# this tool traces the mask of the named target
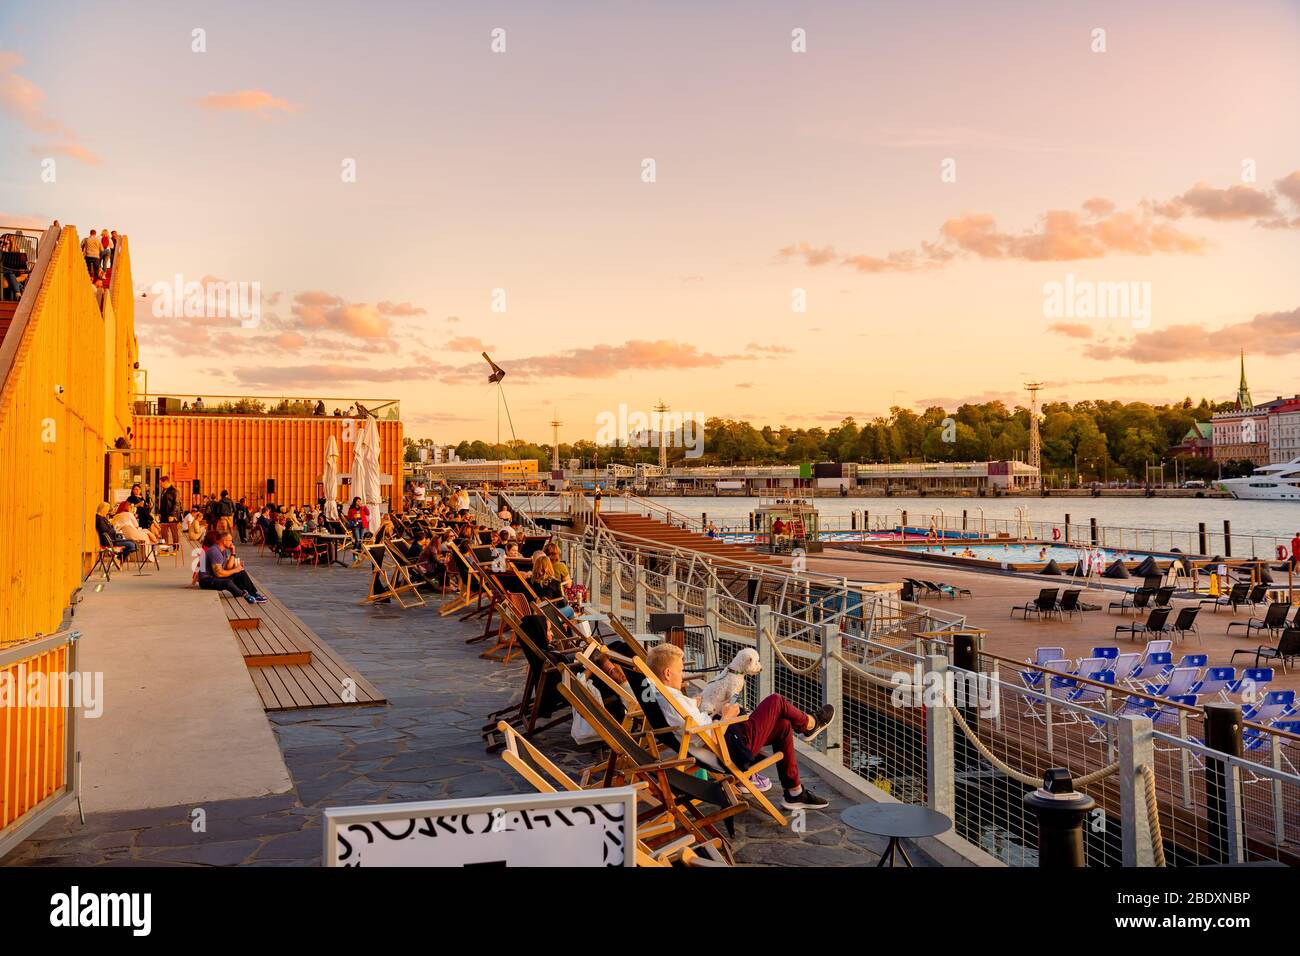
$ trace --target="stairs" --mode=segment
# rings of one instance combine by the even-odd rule
[[[18,303],[9,301],[0,301],[0,343],[2,343],[15,315]]]
[[[781,559],[771,555],[762,554],[743,546],[726,542],[706,535],[671,526],[659,520],[632,513],[609,512],[600,514],[600,520],[611,533],[617,536],[627,536],[655,542],[668,546],[696,551],[709,556],[786,569],[789,565]]]

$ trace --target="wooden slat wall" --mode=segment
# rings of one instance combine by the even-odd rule
[[[245,497],[256,506],[266,501],[266,478],[276,478],[275,504],[313,504],[318,496],[318,483],[323,471],[328,436],[335,435],[340,452],[340,473],[347,474],[352,468],[355,444],[343,440],[347,420],[339,418],[285,418],[262,416],[206,415],[135,416],[135,448],[145,450],[150,465],[169,471],[176,462],[192,462],[204,494],[228,490],[234,499]],[[401,422],[379,422],[382,473],[394,476],[394,485],[383,485],[384,496],[401,506],[403,431]],[[190,487],[180,487],[181,503],[187,505],[192,497]],[[341,487],[340,498],[350,500],[347,489]],[[350,428],[351,435],[359,434],[360,422]]]
[[[62,684],[52,681],[67,672],[67,644],[0,669],[0,682],[5,682],[26,701],[27,681],[35,674],[46,674],[45,687],[60,687],[59,695],[36,701],[40,706],[17,706],[18,701],[7,701],[11,706],[0,706],[0,831],[8,826],[41,802],[64,787],[66,775],[65,744],[66,712],[62,705]]]
[[[0,645],[55,632],[73,591],[80,585],[84,554],[94,547],[94,507],[102,499],[105,451],[120,435],[105,435],[107,374],[131,381],[122,370],[106,369],[105,325],[82,258],[75,228],[63,227],[38,290],[0,394],[0,610]],[[134,361],[135,348],[130,298],[131,278],[124,238],[112,285],[128,290],[116,326],[116,354]],[[114,395],[118,422],[129,421],[130,393]]]

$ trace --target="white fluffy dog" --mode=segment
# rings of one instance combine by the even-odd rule
[[[743,647],[733,658],[727,667],[705,686],[701,696],[701,708],[704,713],[715,715],[719,714],[724,704],[737,701],[744,690],[746,676],[759,674],[763,668],[756,649]]]

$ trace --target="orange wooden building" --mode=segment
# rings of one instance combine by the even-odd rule
[[[173,475],[183,505],[190,504],[195,481],[203,496],[228,490],[235,501],[244,496],[253,506],[314,504],[323,494],[321,483],[329,435],[335,435],[340,454],[339,469],[345,480],[352,468],[356,438],[360,433],[362,421],[335,417],[291,417],[272,415],[175,414],[135,415],[132,470],[156,492],[159,475]],[[402,493],[403,430],[401,421],[380,421],[381,474],[392,477],[381,489],[392,510],[401,510]],[[339,497],[343,503],[351,499],[349,485],[342,484]]]

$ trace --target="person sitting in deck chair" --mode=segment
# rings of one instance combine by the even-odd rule
[[[794,747],[794,732],[801,732],[806,741],[812,741],[826,729],[834,718],[834,706],[826,703],[815,716],[802,713],[777,693],[764,698],[745,721],[729,726],[725,732],[727,746],[738,767],[746,768],[756,762],[758,752],[769,746],[783,754],[777,768],[784,789],[782,806],[787,809],[824,809],[830,802],[814,794],[800,783],[799,770]],[[698,724],[710,724],[713,718],[700,711],[698,699],[687,696],[682,690],[684,667],[683,650],[665,641],[652,647],[646,656],[649,667],[674,697],[675,702]],[[661,708],[666,721],[675,728],[685,727],[684,721],[673,706]],[[706,767],[711,763],[706,747],[696,743],[690,752]],[[741,713],[738,704],[726,703],[717,716],[725,720]],[[761,791],[768,789],[771,784],[760,774],[752,779]]]

